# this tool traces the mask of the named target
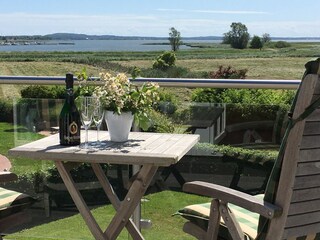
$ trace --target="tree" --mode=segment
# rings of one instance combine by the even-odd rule
[[[231,44],[231,39],[229,31],[228,33],[224,33],[223,42],[221,43],[226,44]]]
[[[180,45],[182,44],[180,32],[178,31],[173,27],[170,29],[169,36],[169,40],[171,47],[171,48],[173,51],[177,51],[178,50]]]
[[[262,36],[262,43],[264,44],[270,42],[271,40],[270,34],[266,33],[265,32]]]
[[[241,22],[237,23],[233,22],[230,26],[231,28],[232,29],[228,32],[224,34],[224,42],[229,42],[233,48],[242,49],[246,48],[248,44],[250,36],[247,28],[244,24],[240,23]]]
[[[255,37],[254,35],[250,43],[250,47],[254,49],[260,49],[260,51],[263,46],[263,44],[260,37],[255,35]]]

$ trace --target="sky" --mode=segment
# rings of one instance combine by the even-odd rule
[[[2,2],[0,10],[0,36],[11,35],[42,35],[54,33],[79,33],[97,35],[142,36],[167,37],[171,27],[175,28],[180,32],[182,37],[209,36],[220,36],[229,31],[232,22],[240,22],[246,25],[251,36],[267,33],[272,37],[320,37],[320,0],[314,0],[193,0],[101,0],[10,0]]]

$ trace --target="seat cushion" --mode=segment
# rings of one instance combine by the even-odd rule
[[[0,218],[2,218],[14,213],[16,213],[25,209],[26,208],[30,207],[36,200],[30,196],[26,194],[10,190],[3,188],[0,187]]]
[[[257,234],[257,230],[259,218],[259,214],[251,212],[245,209],[232,204],[228,204],[229,209],[231,210],[239,223],[242,230],[244,232],[248,239],[255,239]],[[201,204],[196,204],[187,206],[177,212],[177,214],[182,216],[191,222],[195,224],[200,227],[206,231],[208,224],[210,211],[210,207],[211,203],[205,203]],[[221,217],[221,222],[219,231],[219,235],[223,238],[228,239],[228,232],[222,218]],[[264,194],[260,194],[255,196],[261,199],[263,199]]]

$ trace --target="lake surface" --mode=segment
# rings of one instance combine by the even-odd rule
[[[33,42],[24,44],[22,43],[18,45],[0,45],[0,51],[5,52],[17,52],[40,51],[160,51],[171,50],[170,45],[163,45],[169,42],[165,40],[79,40],[65,41],[62,40],[58,41],[38,41],[37,43]],[[221,41],[209,40],[186,40],[185,43],[218,43]],[[179,49],[186,49],[191,48],[183,45]]]
[[[46,51],[50,52],[55,51],[77,51],[81,52],[110,51],[162,51],[171,50],[171,46],[168,44],[168,40],[78,40],[66,41],[68,40],[50,41],[43,41],[22,43],[15,45],[5,45],[0,41],[0,52],[17,52]],[[221,40],[184,40],[183,43],[221,43]],[[284,41],[293,42],[320,42],[319,39],[312,40],[306,39],[305,40],[283,39]],[[180,49],[190,49],[190,47],[181,44]]]

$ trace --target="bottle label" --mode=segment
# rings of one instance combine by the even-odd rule
[[[73,135],[77,133],[78,129],[78,124],[77,126],[76,122],[73,121],[69,126],[69,132]]]
[[[71,88],[67,89],[67,95],[69,96],[73,96],[74,94],[73,90],[74,89]]]

